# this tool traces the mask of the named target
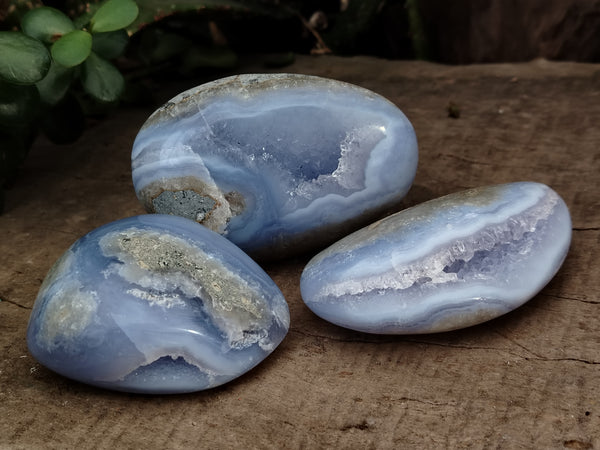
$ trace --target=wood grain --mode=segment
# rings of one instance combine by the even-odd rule
[[[28,354],[24,336],[29,314],[40,284],[51,265],[74,240],[103,223],[142,212],[131,186],[129,159],[133,138],[152,109],[127,109],[91,127],[77,144],[59,148],[39,138],[16,186],[8,194],[7,212],[0,219],[0,349],[0,448],[383,448],[600,448],[600,182],[600,66],[540,61],[522,64],[451,67],[418,62],[392,62],[369,58],[301,57],[285,71],[320,75],[356,83],[386,96],[403,110],[415,125],[420,147],[420,162],[415,184],[404,202],[407,206],[462,189],[489,184],[527,180],[547,183],[564,198],[572,214],[574,231],[571,250],[560,272],[539,295],[522,307],[496,320],[460,331],[434,335],[394,337],[362,334],[336,327],[314,316],[302,303],[297,282],[307,257],[264,266],[287,297],[293,321],[289,335],[275,352],[253,371],[225,386],[197,394],[166,396],[129,395],[92,388],[58,376],[36,363]],[[447,117],[449,101],[460,107],[460,118]],[[248,65],[246,71],[265,70]]]

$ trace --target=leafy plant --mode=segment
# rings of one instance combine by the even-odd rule
[[[0,196],[2,186],[13,177],[17,167],[23,160],[38,130],[42,129],[51,140],[58,143],[72,142],[80,136],[84,127],[83,109],[80,101],[74,93],[78,88],[95,101],[102,103],[116,102],[124,91],[125,81],[118,69],[109,61],[121,55],[129,41],[126,30],[138,17],[138,5],[132,0],[106,0],[94,6],[94,13],[86,13],[74,20],[58,9],[44,6],[28,11],[21,18],[21,31],[0,31],[0,137]]]

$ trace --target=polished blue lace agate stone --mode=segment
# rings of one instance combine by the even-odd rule
[[[65,376],[85,383],[116,390],[143,393],[178,393],[202,390],[226,383],[251,369],[273,351],[286,335],[289,327],[289,311],[281,292],[263,270],[248,256],[226,239],[188,219],[164,215],[147,215],[124,219],[102,226],[78,240],[55,264],[44,281],[32,312],[27,333],[29,351],[40,363]]]
[[[307,265],[301,277],[301,292],[306,305],[319,316],[338,325],[363,332],[396,334],[429,333],[453,330],[483,322],[515,309],[538,293],[558,271],[568,251],[571,237],[571,219],[565,203],[555,192],[545,185],[531,182],[521,182],[468,190],[433,200],[397,213],[358,231],[339,241],[314,257]]]
[[[379,217],[383,211],[396,206],[408,190],[414,178],[417,165],[417,142],[412,125],[398,108],[382,97],[368,90],[342,82],[312,76],[285,74],[254,75],[235,76],[205,84],[180,94],[155,112],[143,126],[134,143],[132,154],[133,183],[138,197],[149,212],[180,215],[192,219],[225,236],[255,257],[278,258],[329,243]]]

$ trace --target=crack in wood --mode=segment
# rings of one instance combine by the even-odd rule
[[[424,340],[411,339],[404,336],[398,336],[398,340],[384,339],[379,340],[355,339],[346,339],[329,336],[320,335],[297,330],[289,330],[293,332],[310,337],[337,342],[366,343],[367,344],[383,344],[403,342],[443,347],[470,350],[479,350],[494,351],[500,353],[504,353],[528,361],[557,362],[578,362],[590,365],[600,365],[600,361],[589,360],[580,358],[553,358],[545,356],[535,352],[523,345],[497,331],[495,333],[533,356],[528,356],[506,349],[494,347],[474,346],[462,345],[443,342],[436,342]]]
[[[563,444],[565,448],[574,449],[593,449],[593,443],[584,441],[573,439],[569,440],[564,440]]]
[[[320,335],[299,330],[290,330],[290,332],[294,332],[306,336],[335,342],[373,344],[390,344],[403,342],[408,343],[442,347],[469,350],[479,350],[501,352],[523,359],[527,359],[527,357],[521,354],[515,353],[505,349],[495,347],[475,346],[463,345],[446,342],[438,342],[412,338],[406,335],[399,335],[387,339],[383,336],[378,339],[374,336],[374,339],[362,339],[358,338],[354,339],[345,338],[341,338],[330,336]],[[528,352],[535,356],[539,356],[532,352]]]
[[[21,304],[17,302],[4,298],[4,296],[0,295],[0,302],[5,302],[16,306],[23,309],[29,310],[33,309],[32,308]]]
[[[535,352],[513,339],[510,338],[495,330],[495,333],[512,343],[520,348],[534,356],[530,357],[519,355],[522,358],[528,361],[556,362],[580,362],[586,364],[592,365],[596,365],[600,364],[600,361],[589,360],[578,358],[571,357],[555,358],[545,356]]]
[[[533,351],[524,345],[498,331],[494,331],[497,335],[510,342],[523,350],[528,353],[539,359],[544,359],[544,356],[537,353]],[[525,360],[529,360],[530,358],[526,356],[521,355],[517,355]]]
[[[600,361],[589,360],[578,358],[549,358],[545,357],[535,358],[527,358],[523,358],[529,361],[532,360],[532,361],[553,362],[573,362],[582,363],[588,365],[600,365]]]
[[[365,431],[371,429],[372,425],[367,422],[367,419],[362,421],[358,423],[350,424],[344,426],[340,428],[340,431],[347,431],[352,429],[356,429]]]
[[[397,399],[389,399],[396,402],[411,402],[428,405],[433,406],[457,406],[457,402],[453,401],[449,402],[439,402],[424,400],[416,398],[408,397],[401,397]]]
[[[575,301],[583,303],[592,304],[600,304],[600,301],[587,300],[575,297],[564,296],[553,294],[545,294],[550,297],[564,300]]]

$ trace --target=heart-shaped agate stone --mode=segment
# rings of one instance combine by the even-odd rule
[[[119,220],[96,229],[78,240],[57,262],[46,277],[32,311],[27,334],[29,350],[40,363],[65,376],[89,384],[117,390],[145,393],[181,393],[211,388],[236,378],[256,365],[275,349],[290,328],[288,307],[279,289],[256,263],[228,240],[188,219],[164,215],[146,215]]]
[[[137,195],[149,212],[180,215],[192,219],[225,236],[255,257],[280,258],[328,243],[374,220],[384,211],[397,205],[408,190],[414,178],[417,165],[417,142],[412,125],[398,108],[382,97],[368,90],[342,82],[311,76],[287,74],[237,75],[208,83],[182,93],[157,110],[146,122],[137,136],[132,151],[133,182]]]
[[[349,235],[315,256],[307,265],[301,277],[301,292],[306,305],[319,316],[338,325],[365,332],[399,334],[440,332],[466,327],[497,317],[518,307],[538,293],[558,271],[568,251],[571,237],[571,219],[565,203],[553,190],[543,184],[521,182],[473,189],[445,196],[402,211]]]

